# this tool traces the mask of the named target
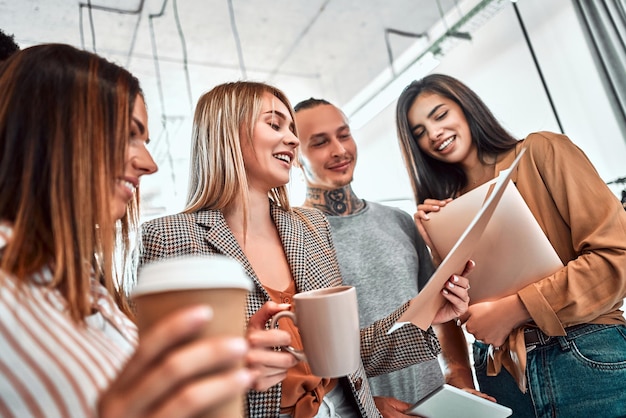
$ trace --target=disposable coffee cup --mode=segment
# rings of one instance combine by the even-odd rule
[[[135,305],[140,337],[162,318],[177,310],[196,305],[209,305],[213,312],[213,317],[199,336],[204,337],[231,336],[245,336],[245,316],[246,296],[253,287],[253,283],[238,262],[225,256],[216,255],[207,257],[194,256],[165,259],[145,265],[139,272],[137,285],[131,294]],[[238,417],[243,415],[243,398],[239,397],[223,405],[219,410],[203,415],[204,418]]]

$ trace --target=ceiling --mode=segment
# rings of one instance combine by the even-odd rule
[[[390,56],[397,58],[419,42],[427,43],[426,37],[419,39],[406,35],[424,33],[436,25],[448,26],[449,15],[462,15],[458,0],[82,0],[0,0],[0,28],[13,35],[21,48],[44,42],[63,42],[98,53],[130,69],[140,80],[144,89],[150,117],[151,150],[160,168],[158,173],[144,180],[142,196],[145,216],[155,216],[169,212],[183,201],[186,190],[190,130],[192,110],[198,97],[216,84],[242,79],[266,81],[284,90],[293,103],[312,96],[325,98],[341,106],[347,103],[390,65]]]

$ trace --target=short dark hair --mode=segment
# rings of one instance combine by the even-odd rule
[[[320,105],[331,105],[333,104],[324,99],[318,99],[311,97],[311,98],[304,100],[300,102],[294,106],[294,111],[297,112],[301,110],[308,109],[316,107]]]
[[[15,43],[14,39],[14,35],[9,35],[0,29],[0,62],[1,62],[7,59],[14,53],[20,50],[19,46]]]

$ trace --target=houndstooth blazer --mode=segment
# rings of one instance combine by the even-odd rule
[[[229,256],[239,261],[255,284],[255,289],[248,294],[247,313],[248,318],[270,299],[228,226],[221,212],[217,210],[202,210],[191,214],[178,214],[152,220],[142,224],[142,250],[140,265],[164,258],[195,254],[221,254]],[[408,307],[408,301],[389,316],[361,330],[361,346],[362,364],[356,372],[348,376],[345,382],[351,390],[362,417],[380,417],[372,397],[366,375],[373,376],[390,372],[420,362],[436,358],[441,348],[431,328],[426,333],[413,326],[405,326],[387,336],[387,331]],[[316,209],[296,208],[288,212],[272,203],[271,214],[281,239],[298,292],[341,285],[341,277],[332,241],[329,224],[325,216]],[[268,418],[279,417],[281,394],[281,383],[264,392],[250,391],[247,397],[246,416],[253,418]]]

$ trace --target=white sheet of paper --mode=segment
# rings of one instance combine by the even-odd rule
[[[410,306],[388,332],[393,332],[406,323],[412,323],[423,330],[428,330],[437,312],[446,301],[441,292],[447,280],[454,274],[461,274],[466,264],[471,257],[506,188],[512,173],[526,150],[523,149],[509,168],[500,172],[492,191],[480,209],[433,274],[426,285],[411,302]]]

